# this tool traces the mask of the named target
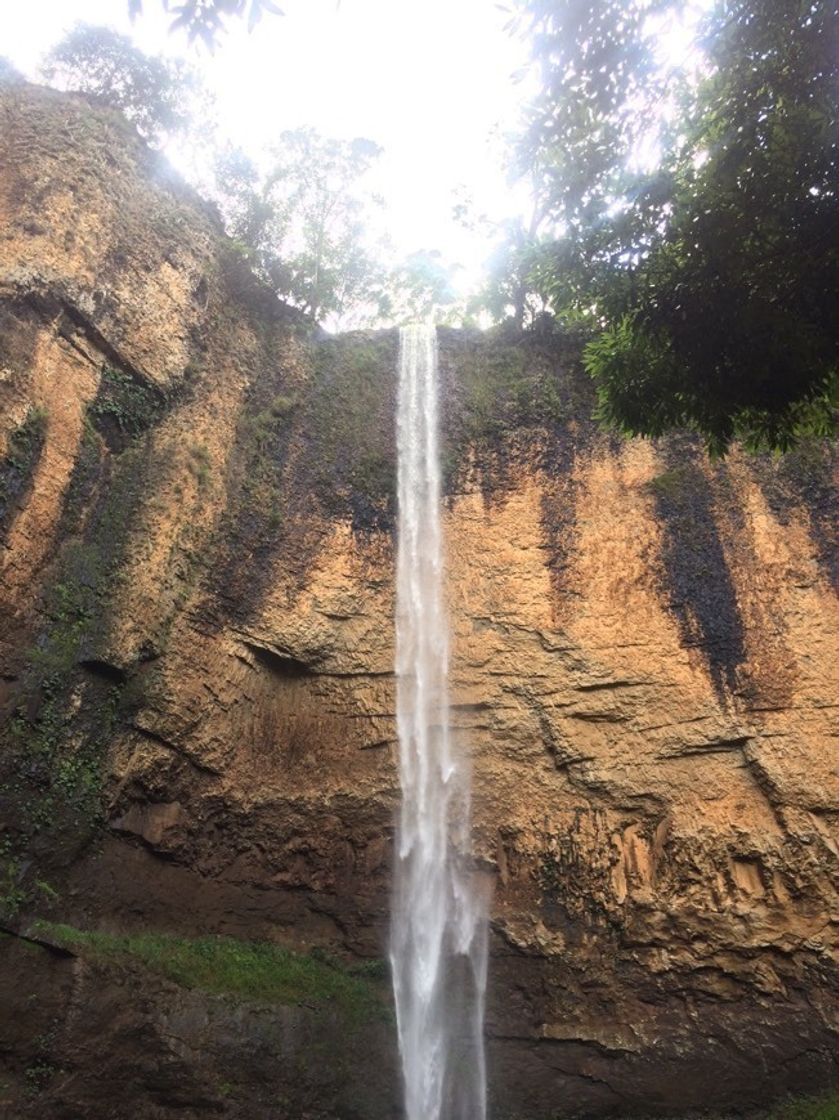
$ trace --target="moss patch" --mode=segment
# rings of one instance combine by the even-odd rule
[[[43,626],[27,656],[15,710],[0,734],[0,794],[7,803],[4,907],[7,917],[38,898],[37,879],[72,860],[100,827],[104,755],[117,722],[122,682],[117,669],[110,678],[94,677],[82,668],[86,662],[104,663],[111,589],[123,556],[128,530],[144,485],[144,461],[139,448],[130,448],[112,462],[97,431],[87,426],[61,523],[63,531],[75,530],[78,535],[65,537],[45,588],[41,604]]]
[[[504,464],[515,436],[539,430],[549,437],[545,445],[548,455],[554,442],[563,441],[571,424],[579,429],[590,427],[595,401],[592,386],[581,370],[578,344],[561,336],[546,340],[524,333],[479,332],[459,331],[441,328],[438,332],[442,391],[442,445],[444,489],[451,493],[471,452],[488,488],[503,482]]]
[[[111,612],[133,520],[160,464],[152,457],[150,440],[138,437],[118,455],[107,454],[104,439],[90,422],[86,428],[61,520],[63,543],[52,567],[41,598],[42,628],[27,655],[14,712],[0,734],[0,794],[11,808],[7,820],[7,913],[27,907],[38,898],[36,881],[69,864],[92,839],[102,823],[101,799],[105,753],[122,715],[120,703],[126,679],[124,668],[109,663],[108,638]]]
[[[38,921],[35,929],[63,947],[102,959],[132,959],[183,987],[250,1001],[333,1008],[352,1019],[367,1019],[387,1014],[381,992],[370,980],[327,958],[294,952],[268,943],[247,942],[225,937],[182,938],[163,933],[145,933],[121,935],[79,930],[69,926]]]
[[[5,836],[0,839],[0,917],[7,919],[13,918],[19,911],[26,898],[26,893],[21,884],[23,870],[20,858],[10,837]]]
[[[44,701],[36,719],[29,723],[19,717],[11,722],[10,737],[18,762],[18,780],[11,783],[11,792],[17,794],[25,825],[32,837],[42,831],[51,833],[59,821],[76,828],[89,828],[98,822],[102,779],[102,761],[105,747],[115,725],[120,686],[97,689],[97,703],[86,733],[71,738],[69,721],[64,708],[64,699],[60,692],[46,688]]]
[[[0,797],[11,807],[5,822],[7,831],[0,846],[0,917],[11,918],[32,903],[52,905],[59,895],[43,877],[72,862],[82,848],[87,845],[102,823],[101,801],[106,749],[117,723],[121,686],[92,679],[85,687],[85,703],[75,715],[67,710],[71,703],[61,681],[48,680],[33,700],[37,710],[28,715],[20,711],[9,721],[2,739],[4,763]]]
[[[81,463],[79,474],[72,479],[68,501],[62,523],[71,523],[83,532],[81,538],[69,539],[61,550],[52,580],[44,592],[43,610],[47,624],[30,655],[30,664],[42,679],[66,675],[78,662],[98,657],[106,642],[111,595],[120,570],[130,529],[144,495],[151,483],[150,475],[153,467],[148,447],[140,445],[128,449],[118,458],[104,457],[95,482],[90,476],[96,469],[97,450],[83,444],[77,464]],[[83,489],[91,503],[82,526]]]
[[[252,386],[243,404],[226,478],[226,509],[219,531],[219,549],[209,574],[208,597],[214,616],[220,603],[229,617],[246,618],[260,600],[264,587],[272,572],[271,556],[285,545],[288,528],[289,498],[286,470],[295,430],[298,407],[298,397],[283,388],[284,374],[281,369],[269,369]],[[209,471],[209,465],[193,452],[189,466],[201,487],[203,469]]]
[[[88,414],[85,418],[81,439],[65,497],[56,538],[61,541],[76,535],[81,531],[84,515],[94,496],[100,477],[105,445]]]
[[[102,369],[99,388],[95,398],[88,406],[88,415],[112,451],[119,452],[134,438],[152,426],[159,418],[165,409],[166,402],[160,393],[128,372],[106,365]]]
[[[313,374],[305,405],[306,450],[300,463],[325,513],[350,518],[356,531],[390,530],[395,522],[396,482],[396,449],[395,430],[398,336],[396,331],[352,333],[318,343],[312,347]]]
[[[356,532],[390,531],[395,522],[395,378],[398,336],[392,332],[361,332],[308,342],[308,377],[271,362],[254,381],[243,404],[227,477],[227,509],[219,533],[220,549],[208,583],[208,621],[217,622],[220,604],[225,616],[245,620],[257,609],[279,558],[289,582],[302,588],[311,574],[311,563],[333,518],[348,519]]]
[[[696,484],[696,467],[681,465],[665,471],[649,480],[646,484],[646,489],[657,498],[663,501],[684,502],[689,498],[691,490]]]
[[[566,420],[570,414],[569,402],[563,397],[558,380],[524,341],[475,347],[471,351],[470,359],[459,366],[459,386],[462,404],[461,423],[464,436],[474,444],[494,442],[518,427],[548,426]]]
[[[807,1097],[792,1098],[777,1105],[770,1114],[769,1120],[839,1120],[839,1093],[834,1092]]]

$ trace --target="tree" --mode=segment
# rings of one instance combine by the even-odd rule
[[[170,30],[185,30],[191,42],[199,37],[209,50],[213,50],[219,37],[227,28],[224,21],[226,17],[242,18],[247,11],[248,31],[253,30],[265,11],[282,16],[282,10],[271,0],[182,0],[178,4],[168,0],[162,0],[164,9],[172,13],[173,19]],[[129,14],[133,20],[143,11],[143,0],[128,0]]]
[[[529,121],[517,144],[513,164],[518,173],[528,175],[539,225],[546,219],[567,238],[576,238],[598,226],[624,188],[628,159],[649,127],[668,80],[656,67],[655,37],[651,29],[664,10],[686,3],[682,0],[621,0],[518,0],[514,29],[529,36],[542,88],[529,110]]]
[[[433,321],[437,323],[458,319],[461,312],[453,286],[454,276],[459,266],[447,263],[439,250],[421,249],[410,254],[388,273],[384,283],[384,290],[379,307],[379,317],[386,322],[401,324],[414,321]]]
[[[587,348],[586,364],[597,381],[603,418],[631,434],[656,435],[677,425],[700,431],[712,451],[722,453],[737,436],[753,447],[786,448],[802,432],[835,432],[839,402],[839,319],[833,307],[839,280],[839,10],[834,0],[720,0],[704,27],[705,73],[693,88],[681,90],[681,111],[671,128],[660,127],[664,156],[652,174],[630,174],[630,156],[651,117],[650,89],[658,99],[670,93],[651,72],[650,18],[657,5],[636,4],[623,51],[612,32],[619,26],[616,5],[604,0],[586,7],[582,49],[565,40],[558,73],[551,39],[537,44],[549,81],[522,151],[548,168],[555,215],[567,221],[566,233],[535,265],[554,311],[575,310],[602,331]],[[607,53],[586,54],[593,19],[605,19]],[[565,15],[582,10],[575,0],[556,4],[528,3],[544,23],[548,7]],[[570,170],[565,152],[556,157],[565,130],[581,163]],[[604,57],[613,57],[616,78],[603,78]],[[574,133],[575,112],[590,123]],[[577,110],[568,100],[583,96]],[[647,120],[637,120],[640,103]]]
[[[131,43],[128,37],[107,28],[79,24],[49,52],[42,68],[45,79],[60,88],[85,94],[93,100],[118,109],[135,124],[141,136],[158,147],[175,134],[186,132],[196,117],[201,117],[197,106],[203,94],[198,79],[184,63],[146,55]]]
[[[0,56],[0,86],[15,84],[24,81],[23,75],[17,69],[6,56]]]
[[[529,220],[518,217],[499,221],[482,212],[476,212],[471,195],[460,190],[456,191],[458,200],[453,209],[453,218],[465,229],[493,248],[484,263],[486,280],[481,289],[468,300],[466,312],[468,320],[488,316],[495,322],[509,321],[517,329],[532,326],[545,307],[544,296],[537,289],[538,277],[534,268],[539,250],[545,239],[544,222],[546,211],[535,189],[535,183]]]
[[[548,305],[539,264],[544,249],[550,242],[541,228],[543,213],[538,201],[534,201],[529,222],[525,222],[522,218],[509,219],[494,227],[494,234],[501,236],[487,262],[487,281],[482,292],[472,301],[472,309],[485,309],[495,321],[509,320],[517,330],[533,326],[546,312]]]
[[[254,267],[281,296],[316,318],[344,319],[365,309],[373,316],[381,301],[386,273],[370,249],[368,225],[381,200],[363,185],[365,177],[382,150],[370,140],[359,138],[349,141],[326,138],[309,128],[283,132],[271,155],[271,165],[264,174],[240,151],[227,152],[219,162],[217,176],[218,201],[228,229]]]

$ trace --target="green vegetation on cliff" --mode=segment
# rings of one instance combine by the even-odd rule
[[[273,944],[242,941],[227,937],[187,938],[161,933],[114,934],[96,931],[85,931],[66,925],[40,921],[35,924],[34,932],[76,953],[106,960],[132,959],[183,987],[250,1001],[333,1008],[350,1019],[367,1019],[387,1014],[381,992],[367,974],[369,970],[363,965],[354,970],[331,958],[295,952]]]
[[[810,1097],[793,1098],[786,1101],[774,1109],[771,1115],[771,1120],[839,1120],[839,1093],[829,1093]]]
[[[667,21],[691,23],[691,5],[684,0],[668,6],[653,0],[557,0],[517,0],[518,19],[529,35],[541,84],[517,157],[535,185],[542,232],[513,254],[513,264],[545,308],[564,321],[584,321],[595,336],[586,353],[587,368],[598,384],[601,419],[629,434],[653,436],[685,426],[699,432],[713,452],[724,452],[735,437],[751,446],[785,449],[803,434],[826,435],[837,430],[839,415],[839,335],[834,303],[839,263],[837,174],[839,159],[835,121],[839,112],[839,13],[831,0],[732,1],[709,6],[688,63],[661,64]]]
[[[442,461],[445,492],[456,490],[461,473],[470,461],[483,473],[484,488],[491,487],[491,478],[498,461],[507,457],[517,439],[523,452],[538,459],[541,435],[556,443],[573,428],[578,431],[589,424],[595,403],[593,390],[580,365],[580,341],[573,335],[552,334],[544,336],[501,328],[488,332],[439,330],[441,376],[444,402],[442,412]]]
[[[82,437],[58,524],[58,549],[47,571],[38,603],[39,624],[33,642],[21,648],[18,696],[0,735],[0,796],[9,802],[0,856],[0,914],[11,918],[38,897],[38,880],[60,872],[96,834],[102,822],[102,791],[105,752],[115,730],[126,715],[123,694],[130,672],[112,662],[108,646],[111,619],[129,539],[141,504],[164,464],[153,454],[149,432],[175,403],[133,373],[105,365],[97,393],[87,406]],[[45,413],[34,408],[11,437],[7,455],[0,465],[0,483],[11,496],[23,493],[39,456],[45,433]],[[207,473],[206,452],[195,447],[188,463],[201,484]],[[152,641],[164,641],[159,632]]]
[[[314,368],[306,417],[310,438],[307,461],[315,491],[325,509],[334,513],[350,514],[359,528],[385,527],[395,519],[396,473],[395,429],[397,341],[395,332],[358,332],[321,342],[313,350]]]
[[[112,434],[114,427],[126,440],[134,437],[149,428],[163,410],[163,399],[149,384],[123,370],[105,365],[102,370],[100,385],[95,399],[88,407],[89,415],[107,438]]]

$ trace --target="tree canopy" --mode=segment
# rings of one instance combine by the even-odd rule
[[[458,266],[447,262],[439,250],[421,249],[409,254],[387,273],[382,297],[379,302],[379,313],[384,321],[400,323],[432,319],[437,322],[445,322],[449,317],[458,318],[461,312],[453,287],[454,274],[458,271]]]
[[[142,136],[152,144],[160,145],[173,135],[193,128],[197,115],[197,103],[202,95],[200,82],[185,63],[148,55],[135,46],[128,37],[108,28],[78,24],[46,56],[42,71],[47,80],[60,88],[85,94],[94,100],[120,110],[135,125]]]
[[[13,65],[9,59],[4,56],[0,56],[0,84],[12,84],[17,82],[24,81],[23,76],[17,68]]]
[[[584,319],[595,333],[585,361],[598,386],[603,418],[631,434],[655,435],[676,426],[696,429],[714,452],[723,452],[736,436],[756,447],[786,448],[803,432],[835,432],[839,402],[839,319],[833,306],[839,283],[839,8],[834,0],[719,0],[702,27],[703,66],[696,82],[679,81],[655,58],[656,22],[675,7],[652,0],[522,0],[518,22],[528,27],[542,74],[542,90],[517,156],[535,178],[557,235],[527,257],[527,280],[559,318]],[[661,149],[653,170],[636,170],[643,144]]]
[[[354,306],[377,303],[385,274],[366,241],[365,226],[371,212],[380,202],[364,183],[365,176],[382,151],[374,142],[360,137],[347,142],[324,137],[311,128],[281,132],[266,171],[262,171],[240,151],[229,151],[219,160],[217,180],[220,203],[229,231],[258,272],[273,286],[277,293],[317,319],[327,316],[342,317]]]
[[[177,136],[180,157],[190,157],[192,182],[217,205],[226,228],[242,258],[279,296],[316,319],[340,327],[370,326],[430,317],[457,317],[461,309],[450,286],[457,267],[445,261],[439,251],[422,249],[398,260],[382,229],[382,201],[368,185],[368,176],[382,153],[375,142],[361,137],[349,141],[325,137],[310,127],[282,132],[272,146],[252,157],[237,147],[219,147],[211,101],[192,69],[183,62],[145,55],[125,36],[107,28],[79,25],[48,53],[41,68],[46,79],[57,87],[78,92],[122,112],[150,144],[162,146]],[[0,57],[0,85],[20,76]]]
[[[265,12],[282,15],[282,10],[271,0],[178,0],[162,0],[163,8],[173,16],[170,31],[184,30],[191,41],[199,39],[212,51],[217,41],[226,28],[225,20],[229,17],[242,18],[247,13],[248,30],[253,30]],[[133,19],[142,14],[144,0],[127,0],[129,13]]]

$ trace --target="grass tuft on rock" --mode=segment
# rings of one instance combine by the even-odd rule
[[[371,981],[331,959],[292,951],[269,943],[248,942],[221,936],[183,938],[163,933],[112,934],[96,931],[83,931],[67,925],[38,921],[35,928],[38,934],[73,952],[105,960],[132,959],[183,987],[246,1000],[325,1009],[332,1008],[351,1019],[366,1019],[383,1015],[385,1010],[379,991]]]

